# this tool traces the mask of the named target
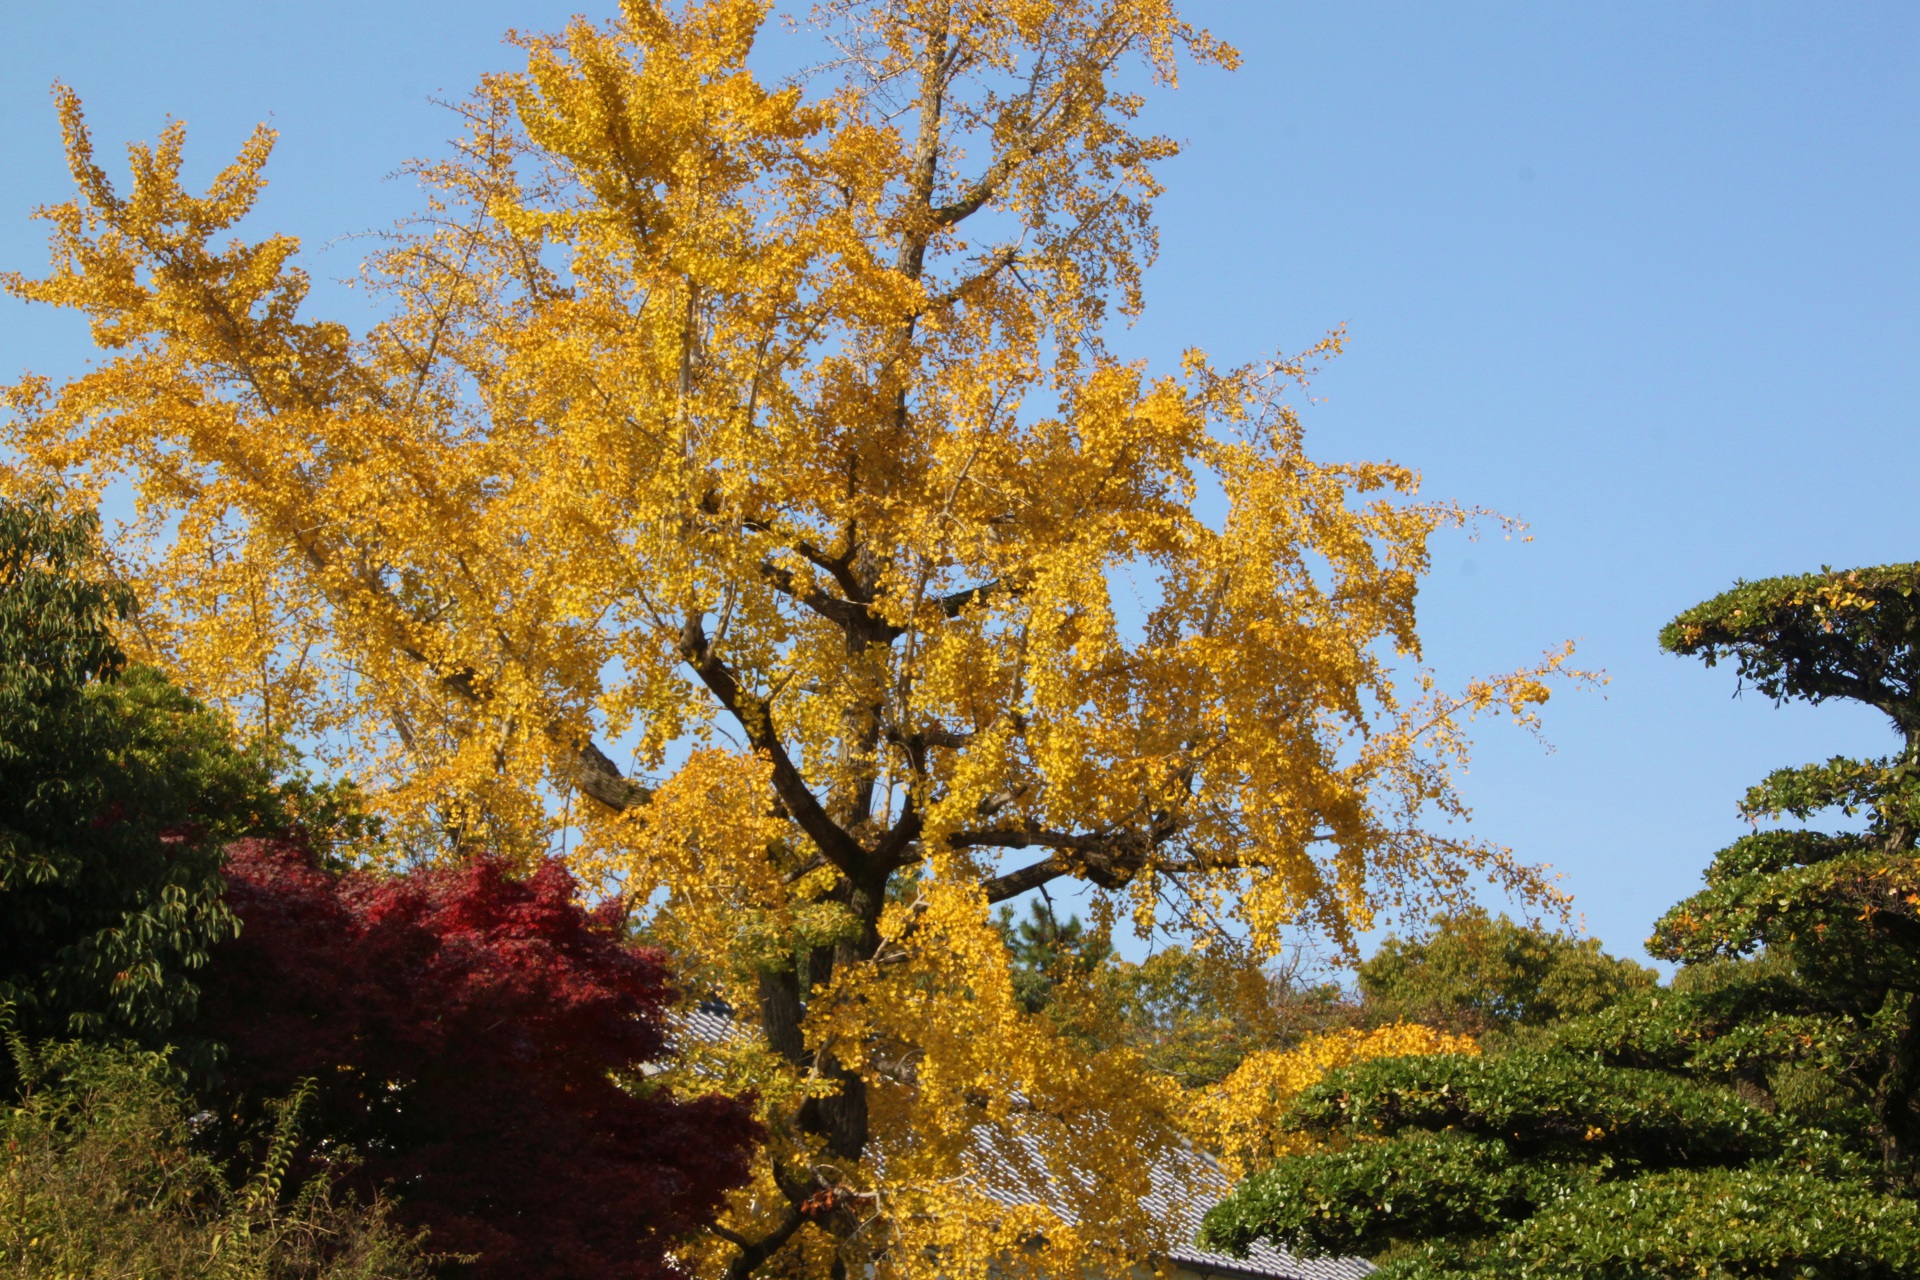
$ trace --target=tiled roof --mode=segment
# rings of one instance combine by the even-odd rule
[[[671,1015],[672,1024],[680,1034],[689,1039],[712,1045],[724,1045],[742,1036],[742,1028],[727,1006],[716,1001],[706,1001],[690,1009],[677,1011]]]
[[[1357,1280],[1374,1272],[1373,1265],[1360,1258],[1302,1259],[1262,1241],[1254,1243],[1245,1259],[1211,1252],[1190,1243],[1170,1250],[1169,1261],[1203,1275],[1250,1280]],[[1193,1241],[1205,1213],[1231,1190],[1231,1181],[1212,1157],[1191,1148],[1182,1155],[1158,1164],[1150,1172],[1152,1188],[1143,1203],[1157,1219],[1175,1224],[1182,1239]],[[986,1195],[1011,1206],[1036,1202],[1036,1194],[1022,1186],[1025,1180],[1010,1162],[995,1152],[996,1141],[983,1129],[977,1149]],[[724,1044],[743,1034],[741,1026],[723,1004],[707,1003],[675,1015],[675,1023],[682,1036],[709,1044]],[[1015,1136],[1036,1168],[1046,1165],[1036,1142],[1031,1137]],[[1066,1218],[1072,1216],[1063,1204],[1049,1206]]]
[[[1356,1280],[1375,1272],[1372,1264],[1361,1258],[1301,1259],[1263,1240],[1252,1243],[1246,1259],[1205,1250],[1192,1242],[1171,1250],[1170,1260],[1200,1273],[1259,1278],[1265,1280]],[[1191,1241],[1197,1236],[1203,1214],[1231,1190],[1231,1182],[1209,1156],[1195,1152],[1197,1168],[1190,1171],[1179,1196],[1164,1196],[1158,1189],[1147,1196],[1148,1207],[1182,1224],[1184,1239]]]

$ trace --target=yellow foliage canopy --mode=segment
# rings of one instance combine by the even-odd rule
[[[1394,683],[1419,652],[1413,607],[1431,533],[1468,513],[1415,499],[1417,476],[1393,464],[1315,462],[1282,396],[1304,360],[1219,371],[1190,351],[1174,377],[1114,358],[1101,338],[1111,309],[1133,315],[1154,245],[1152,166],[1177,148],[1143,131],[1129,77],[1171,86],[1178,57],[1231,67],[1237,56],[1157,0],[829,0],[815,15],[836,53],[807,80],[769,88],[746,65],[768,10],[756,0],[623,1],[617,21],[523,40],[528,68],[481,84],[453,159],[419,167],[430,202],[365,268],[390,317],[364,336],[300,313],[308,287],[289,237],[221,242],[255,203],[273,134],[263,128],[202,196],[181,187],[182,128],[133,149],[130,194],[108,181],[71,93],[59,101],[78,197],[52,209],[53,274],[5,281],[15,296],[83,311],[109,360],[63,387],[31,379],[10,390],[8,487],[60,486],[79,503],[125,481],[139,504],[116,554],[146,603],[127,640],[256,729],[299,735],[358,777],[415,848],[539,853],[566,823],[579,869],[634,896],[697,990],[719,990],[761,1034],[710,1069],[759,1088],[774,1136],[759,1181],[709,1248],[715,1270],[877,1265],[887,1275],[983,1275],[990,1261],[1050,1275],[1135,1259],[1166,1243],[1137,1205],[1151,1159],[1178,1143],[1178,1098],[1125,1051],[1084,1051],[1019,1010],[989,906],[1062,876],[1094,885],[1099,913],[1236,938],[1251,965],[1304,923],[1347,945],[1378,902],[1455,892],[1476,869],[1538,899],[1551,890],[1500,850],[1433,830],[1464,813],[1448,781],[1467,717],[1497,709],[1528,722],[1562,656],[1455,696]],[[969,1150],[1026,1131],[1079,1226],[1003,1209],[968,1174]]]
[[[1397,1023],[1369,1030],[1343,1029],[1311,1037],[1292,1049],[1253,1053],[1220,1084],[1203,1092],[1190,1103],[1188,1124],[1196,1139],[1217,1155],[1236,1180],[1281,1158],[1309,1149],[1307,1136],[1280,1132],[1277,1123],[1297,1096],[1333,1070],[1370,1059],[1441,1054],[1478,1054],[1478,1044],[1471,1036],[1457,1035],[1412,1023]]]

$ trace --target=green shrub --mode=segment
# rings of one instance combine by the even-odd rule
[[[8,1280],[412,1280],[429,1274],[419,1245],[389,1224],[382,1204],[361,1205],[335,1194],[328,1180],[316,1177],[297,1189],[281,1185],[302,1097],[289,1099],[253,1170],[235,1180],[193,1145],[195,1111],[166,1056],[78,1043],[47,1043],[34,1048],[14,1037],[13,1063],[21,1083],[18,1100],[0,1109],[0,1274]]]

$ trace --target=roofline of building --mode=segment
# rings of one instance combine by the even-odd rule
[[[1242,1267],[1194,1258],[1182,1258],[1177,1255],[1167,1255],[1165,1260],[1180,1268],[1197,1274],[1204,1280],[1216,1276],[1225,1277],[1229,1280],[1280,1280],[1273,1271],[1259,1268],[1256,1264]]]

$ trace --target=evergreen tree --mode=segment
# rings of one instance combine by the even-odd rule
[[[1010,905],[1000,908],[995,924],[1008,949],[1013,987],[1017,999],[1028,1012],[1039,1012],[1049,1004],[1055,984],[1064,976],[1091,974],[1113,958],[1113,950],[1105,931],[1088,929],[1075,913],[1063,922],[1057,918],[1050,898],[1036,898],[1030,902],[1028,917],[1018,921]]]
[[[1661,635],[1669,651],[1735,664],[1743,680],[1776,700],[1850,698],[1885,712],[1900,738],[1893,754],[1778,770],[1747,794],[1742,811],[1755,820],[1835,811],[1865,819],[1859,831],[1770,830],[1741,839],[1714,857],[1704,889],[1661,919],[1650,949],[1685,966],[1671,988],[1643,990],[1605,1009],[1555,1026],[1541,1043],[1482,1058],[1432,1057],[1371,1062],[1334,1074],[1302,1095],[1283,1125],[1332,1140],[1319,1151],[1282,1160],[1247,1181],[1207,1219],[1206,1239],[1232,1249],[1264,1236],[1306,1253],[1377,1253],[1393,1277],[1481,1274],[1551,1277],[1900,1277],[1920,1273],[1920,1206],[1916,1206],[1920,999],[1920,610],[1920,567],[1904,565],[1744,583],[1680,616]]]
[[[1743,584],[1674,620],[1661,634],[1665,647],[1715,663],[1730,658],[1743,680],[1775,700],[1848,698],[1881,710],[1897,733],[1897,750],[1877,759],[1844,758],[1775,771],[1746,794],[1741,812],[1752,820],[1811,817],[1825,810],[1864,819],[1863,830],[1830,834],[1781,829],[1748,836],[1719,853],[1707,873],[1708,889],[1673,908],[1659,923],[1652,945],[1658,955],[1695,964],[1764,954],[1778,966],[1738,968],[1752,979],[1730,984],[1724,998],[1745,1012],[1715,1051],[1751,1087],[1787,1080],[1804,1089],[1810,1076],[1865,1112],[1887,1184],[1910,1196],[1920,1189],[1920,1008],[1920,856],[1920,598],[1920,566],[1906,564]]]

